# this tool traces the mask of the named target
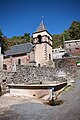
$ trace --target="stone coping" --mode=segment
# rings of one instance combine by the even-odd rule
[[[31,84],[33,85],[29,84],[31,85],[19,84],[8,84],[9,89],[52,89],[54,86],[54,91],[56,91],[66,86],[67,84],[67,82],[62,82],[64,83],[56,84],[33,84],[35,85]]]
[[[8,86],[54,86],[66,83],[67,82],[63,82],[61,83],[41,83],[43,84],[34,83],[22,84],[17,84],[11,83],[13,84],[8,84]]]

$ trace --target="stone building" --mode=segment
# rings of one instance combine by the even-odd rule
[[[4,59],[3,68],[5,70],[11,71],[15,71],[16,70],[15,66],[16,68],[16,65],[25,65],[29,64],[29,62],[34,62],[34,58],[33,57],[33,61],[30,61],[30,56],[33,52],[34,46],[32,43],[25,43],[23,44],[15,45],[11,47],[10,46],[10,50],[5,51]]]
[[[17,45],[11,46],[9,50],[5,51],[4,59],[3,68],[5,70],[12,71],[16,71],[16,65],[23,65],[38,66],[46,66],[50,67],[48,66],[54,67],[53,59],[52,54],[52,38],[50,34],[47,30],[43,22],[44,21],[42,21],[36,31],[36,32],[33,33],[33,44],[31,43],[26,43]]]
[[[78,40],[72,40],[64,41],[64,48],[65,48],[67,52],[71,52],[76,50],[80,50],[80,39]]]
[[[52,50],[53,56],[53,60],[62,59],[62,57],[66,52],[66,50],[60,47],[61,48],[55,48]]]

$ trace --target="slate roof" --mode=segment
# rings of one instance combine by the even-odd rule
[[[39,26],[36,31],[37,32],[43,31],[47,29],[46,28],[42,20]]]
[[[27,43],[16,45],[10,47],[10,50],[5,51],[5,52],[4,56],[17,55],[19,54],[30,53],[31,49],[35,46],[33,44],[29,42],[30,43]]]

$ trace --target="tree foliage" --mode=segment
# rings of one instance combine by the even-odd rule
[[[0,28],[0,38],[4,37],[3,36],[2,30]]]
[[[30,42],[30,33],[24,33],[24,35],[22,36],[13,36],[13,37],[9,39],[9,46],[16,45],[16,44],[20,44]]]
[[[53,39],[53,46],[54,48],[57,47],[61,46],[64,47],[64,41],[69,40],[75,40],[80,39],[80,22],[76,21],[73,21],[68,30],[64,30],[64,32],[62,34],[52,35]]]
[[[2,41],[2,46],[1,44],[2,50],[3,55],[4,53],[4,51],[8,50],[10,47],[11,46],[19,44],[26,43],[32,41],[32,38],[30,37],[30,33],[24,33],[24,35],[22,36],[13,36],[12,38],[8,38],[4,36],[1,30],[0,31],[0,41]]]
[[[74,40],[79,39],[80,39],[80,22],[74,21],[73,21],[69,29],[68,30],[70,38]]]
[[[0,30],[0,42],[1,52],[3,55],[4,51],[4,39],[3,34],[1,28]]]
[[[62,47],[62,39],[63,41],[62,36],[61,34],[55,34],[57,35],[52,35],[53,41],[53,48],[60,47]]]
[[[76,21],[73,21],[68,30],[65,30],[63,33],[65,40],[75,40],[80,39],[80,22]]]

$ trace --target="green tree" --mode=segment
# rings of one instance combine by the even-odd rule
[[[0,40],[1,46],[0,44],[1,48],[1,53],[4,54],[4,51],[8,49],[9,49],[8,46],[8,41],[7,43],[8,39],[7,37],[3,35],[2,31],[0,29]]]
[[[62,40],[62,34],[55,34],[57,35],[52,35],[53,41],[53,48],[62,47],[63,46],[62,43],[63,38]]]
[[[30,33],[24,33],[24,39],[26,42],[30,42]]]
[[[3,36],[2,42],[3,54],[4,52],[5,51],[9,49],[8,41],[9,39],[5,36]]]
[[[4,50],[3,49],[3,34],[1,28],[0,30],[0,42],[1,52],[2,54]]]
[[[62,34],[63,41],[68,40],[70,40],[71,39],[70,34],[68,30],[64,30],[64,32]]]
[[[8,45],[11,46],[18,44],[26,43],[31,41],[30,33],[24,33],[24,35],[22,36],[14,36],[11,38],[10,38],[8,42],[9,42]]]
[[[79,39],[80,39],[80,22],[77,21],[73,21],[69,29],[68,30],[69,34],[71,39],[76,39],[74,40]]]
[[[0,38],[4,37],[3,36],[2,30],[0,28]]]

